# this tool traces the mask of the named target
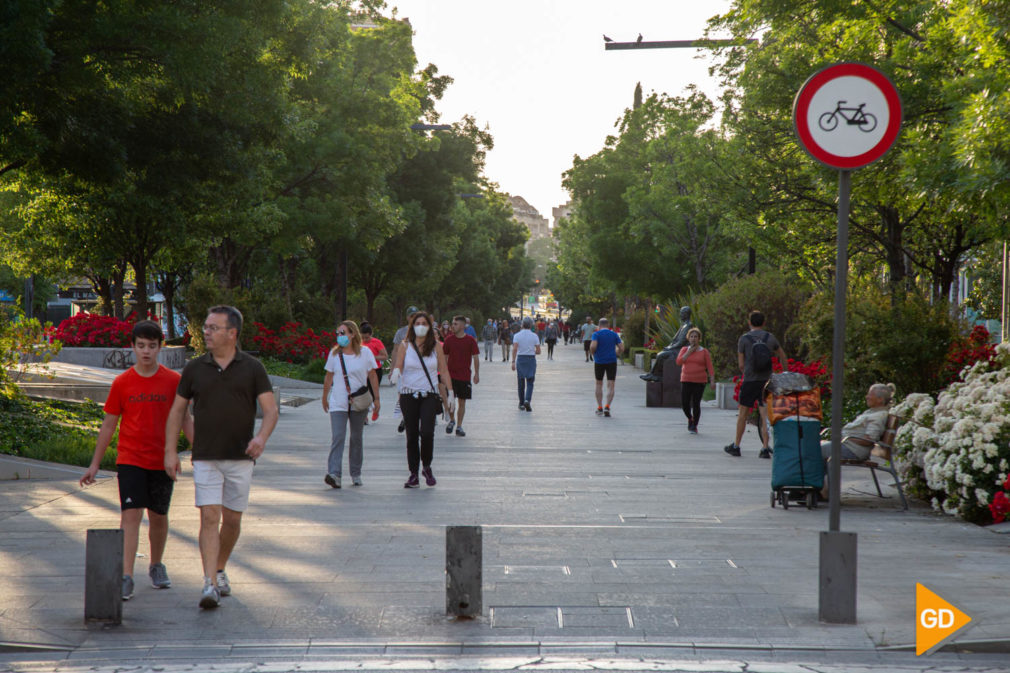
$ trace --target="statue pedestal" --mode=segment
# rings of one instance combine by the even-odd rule
[[[672,357],[663,365],[663,382],[646,382],[646,407],[667,407],[678,408],[682,407],[680,377],[681,367],[675,363]]]

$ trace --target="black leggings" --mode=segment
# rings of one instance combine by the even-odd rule
[[[682,382],[682,407],[688,421],[697,425],[700,418],[700,405],[706,385],[705,383]]]
[[[404,420],[406,436],[406,444],[408,468],[411,474],[417,474],[420,463],[429,468],[433,458],[433,444],[435,419],[442,406],[438,395],[431,394],[421,397],[414,397],[413,395],[401,394],[399,398],[401,411]]]
[[[557,340],[555,339],[547,339],[546,343],[548,347],[548,357],[552,357]]]

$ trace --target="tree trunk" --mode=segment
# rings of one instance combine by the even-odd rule
[[[94,291],[102,299],[102,310],[104,315],[109,316],[113,315],[112,282],[109,277],[96,275],[91,280]]]
[[[113,268],[112,277],[112,297],[113,315],[121,320],[125,318],[124,307],[124,298],[125,290],[123,286],[125,278],[125,265]]]
[[[652,309],[652,300],[648,298],[645,301],[645,316],[643,328],[643,343],[640,345],[644,346],[648,342],[649,338]]]
[[[167,330],[167,336],[170,340],[176,338],[175,322],[174,298],[177,287],[177,274],[170,272],[162,272],[160,275],[160,280],[156,280],[156,286],[165,298],[165,319]]]
[[[903,247],[903,231],[905,227],[896,208],[888,206],[878,206],[877,210],[880,216],[884,234],[885,257],[888,268],[889,282],[892,293],[892,306],[900,291],[902,291],[906,279],[905,258]]]
[[[134,309],[138,320],[142,320],[147,319],[148,315],[147,272],[147,260],[142,258],[133,260],[130,265],[134,268],[136,289],[135,292],[135,304]]]

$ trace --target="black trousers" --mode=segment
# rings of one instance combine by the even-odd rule
[[[546,343],[548,347],[548,357],[552,359],[554,350],[557,340],[555,339],[547,339]]]
[[[413,395],[401,394],[399,398],[400,402],[400,409],[404,419],[408,468],[411,474],[416,474],[421,464],[425,467],[430,467],[433,457],[435,419],[442,407],[439,395],[429,394],[422,397],[414,397]]]
[[[682,405],[684,413],[688,420],[696,425],[699,421],[700,417],[700,406],[706,385],[705,383],[682,382]]]

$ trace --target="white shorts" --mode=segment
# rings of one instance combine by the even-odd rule
[[[195,489],[195,503],[197,507],[212,505],[221,505],[233,511],[243,512],[247,509],[254,465],[252,460],[194,460],[193,465],[193,474]]]

